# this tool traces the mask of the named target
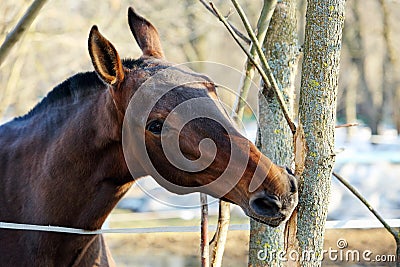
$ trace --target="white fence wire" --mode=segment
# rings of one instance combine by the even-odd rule
[[[132,234],[155,233],[168,233],[191,232],[200,232],[200,226],[170,226],[156,227],[134,228],[117,228],[103,229],[92,231],[75,228],[29,224],[24,224],[5,222],[0,222],[0,229],[20,230],[33,231],[49,232],[64,233],[84,235],[105,234]],[[326,225],[326,229],[359,229],[382,228],[382,226],[378,220],[348,220],[346,221],[327,221]],[[249,224],[234,224],[229,227],[229,231],[248,230],[250,229]],[[390,219],[386,222],[392,227],[400,227],[400,219]],[[209,231],[215,231],[217,226],[215,225],[209,225]]]

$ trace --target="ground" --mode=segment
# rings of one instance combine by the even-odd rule
[[[199,233],[155,233],[151,234],[107,234],[106,239],[118,266],[141,267],[183,267],[200,266]],[[331,258],[337,257],[337,261],[324,260],[323,266],[395,266],[394,262],[376,262],[375,259],[383,259],[395,254],[395,242],[389,233],[383,229],[370,229],[354,230],[348,229],[344,230],[338,229],[327,230],[325,244],[325,250],[331,249]],[[230,231],[229,233],[223,261],[223,266],[236,267],[247,266],[247,255],[249,239],[248,236],[248,231]],[[339,250],[338,245],[341,246],[344,240],[348,245],[344,248]],[[371,259],[371,262],[367,262],[363,259],[363,253]],[[360,255],[360,261],[356,261],[355,255]],[[327,253],[325,258],[330,258]],[[350,260],[346,262],[346,254],[348,259]]]

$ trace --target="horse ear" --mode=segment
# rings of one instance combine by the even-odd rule
[[[115,86],[123,81],[124,77],[124,72],[121,60],[115,48],[105,37],[101,35],[96,25],[94,25],[91,29],[89,36],[88,43],[89,53],[94,67],[96,71],[103,81],[111,85]]]
[[[133,34],[135,39],[142,51],[144,56],[158,58],[164,58],[164,53],[163,53],[157,29],[147,20],[138,14],[136,12],[132,7],[129,7],[128,12],[128,21],[131,31]]]

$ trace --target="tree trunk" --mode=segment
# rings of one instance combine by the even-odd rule
[[[345,93],[345,115],[346,121],[344,122],[351,123],[355,123],[357,120],[357,89],[358,83],[356,79],[351,79],[351,80],[346,88]],[[347,127],[346,130],[346,140],[347,142],[351,142],[351,141],[354,136],[355,128],[353,127]],[[356,70],[352,70],[352,74],[356,72]]]
[[[207,48],[207,43],[206,32],[201,32],[200,23],[198,17],[199,15],[193,7],[197,5],[198,0],[186,0],[185,3],[186,26],[189,30],[189,37],[188,35],[189,42],[185,42],[181,45],[186,56],[188,62],[197,62],[197,64],[193,65],[192,68],[199,72],[203,72],[205,67],[202,61],[206,58]]]
[[[349,1],[348,6],[349,13],[347,14],[343,33],[343,46],[348,49],[351,64],[350,68],[346,71],[349,75],[351,77],[345,88],[345,101],[344,105],[345,113],[345,122],[351,123],[357,121],[357,95],[365,91],[371,91],[366,80],[364,67],[365,63],[364,47],[361,35],[361,24],[358,9],[357,1]],[[355,129],[354,127],[347,127],[346,130],[347,134],[346,137],[346,141],[350,142],[353,136]],[[372,100],[372,94],[371,96],[371,102]],[[369,118],[367,124],[370,120]]]
[[[396,99],[396,92],[395,71],[396,61],[397,55],[395,47],[393,46],[392,33],[390,25],[390,13],[388,5],[386,0],[379,0],[380,5],[382,13],[383,23],[384,51],[382,71],[383,76],[382,79],[383,102],[383,106],[391,110],[384,110],[387,112],[382,112],[384,115],[389,114],[393,111],[393,124],[396,125],[399,118],[398,106],[398,102],[394,102],[394,99]]]
[[[297,36],[296,7],[296,0],[283,0],[278,2],[267,33],[266,41],[264,44],[266,56],[269,60],[270,66],[282,92],[285,97],[289,111],[293,112],[294,79],[296,74],[298,53]],[[282,165],[290,166],[293,158],[292,139],[292,134],[285,120],[275,95],[269,88],[264,88],[263,93],[259,95],[260,122],[258,145],[262,152],[270,158],[277,164]],[[249,247],[249,266],[281,266],[281,263],[276,256],[276,251],[284,251],[284,244],[283,235],[284,225],[277,228],[272,228],[258,222],[251,220],[250,240]],[[264,250],[260,255],[260,250]]]
[[[326,219],[327,215],[332,169],[335,161],[334,150],[334,135],[336,115],[336,99],[338,84],[339,67],[342,32],[344,22],[345,0],[309,0],[307,8],[303,66],[299,110],[299,128],[303,128],[306,143],[305,168],[300,178],[297,233],[299,262],[301,266],[320,266],[323,253],[323,244]]]
[[[397,131],[397,133],[400,137],[400,110],[398,107],[398,103],[400,103],[400,83],[399,81],[395,88],[394,97],[394,102],[393,106],[394,114],[394,119],[395,127]]]
[[[369,83],[367,79],[366,64],[367,54],[366,54],[364,42],[362,34],[363,30],[362,26],[360,12],[361,14],[363,6],[359,6],[361,2],[357,1],[349,1],[351,14],[349,23],[346,24],[346,28],[344,36],[344,40],[349,48],[351,59],[358,71],[359,75],[359,84],[360,90],[364,95],[363,102],[361,106],[361,113],[366,115],[366,123],[371,129],[371,133],[374,135],[378,134],[378,127],[381,122],[383,105],[382,99],[383,95],[383,91],[374,91],[374,88]]]

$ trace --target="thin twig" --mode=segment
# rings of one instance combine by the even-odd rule
[[[245,105],[245,101],[247,98],[255,72],[255,68],[248,57],[245,65],[244,76],[241,82],[239,96],[234,104],[233,109],[235,113],[234,115],[235,121],[242,118],[244,113]],[[257,23],[257,35],[256,37],[259,43],[263,43],[268,29],[269,23],[271,19],[277,4],[277,0],[265,0],[263,6],[262,10]],[[258,60],[257,51],[256,53],[256,48],[253,44],[250,50],[250,55],[255,59],[253,60]]]
[[[247,56],[251,63],[255,66],[261,77],[263,81],[266,86],[273,89],[277,97],[280,106],[283,112],[283,114],[293,134],[296,132],[296,127],[293,121],[290,116],[287,108],[283,99],[283,96],[279,89],[275,79],[262,51],[251,28],[249,28],[250,32],[252,33],[251,37],[253,44],[251,45],[255,45],[257,53],[258,53],[264,68],[266,72],[264,72],[262,67],[256,61],[247,50],[240,41],[230,25],[228,23],[225,17],[223,17],[219,11],[214,4],[215,3],[210,2],[210,5],[217,15],[217,16],[227,29],[233,38]],[[269,72],[269,75],[265,74]]]
[[[334,172],[332,174],[348,189],[367,207],[370,211],[394,237],[396,241],[396,243],[400,242],[400,238],[398,233],[388,224],[386,222],[380,215],[368,202],[350,183],[338,174]]]
[[[232,28],[235,33],[246,43],[249,45],[251,44],[251,42],[249,38],[245,36],[242,32],[235,27],[232,23],[228,22],[228,23]],[[215,16],[218,17],[214,10],[203,0],[199,0],[202,5]]]
[[[252,42],[252,46],[255,46],[258,55],[260,59],[266,75],[272,86],[269,88],[273,89],[273,90],[277,97],[278,102],[282,110],[284,116],[293,134],[296,132],[296,127],[292,119],[289,114],[288,109],[286,106],[282,92],[280,91],[277,83],[267,61],[259,43],[243,10],[240,6],[236,0],[231,0],[231,1],[238,13]]]
[[[356,123],[345,123],[347,124],[336,125],[335,128],[341,128],[350,127],[357,126],[360,124]]]
[[[208,210],[207,195],[204,193],[200,193],[201,211],[201,245],[200,243],[201,249],[201,266],[204,267],[209,267],[209,251],[208,230]]]
[[[214,237],[211,243],[213,243],[213,252],[211,260],[211,267],[221,267],[222,263],[223,255],[225,247],[230,221],[230,203],[220,200],[219,205],[219,212],[217,229],[215,233]]]
[[[235,33],[231,27],[227,22],[227,20],[223,17],[219,11],[212,2],[210,2],[210,6],[214,9],[219,19],[224,25],[233,38],[243,51],[251,62],[256,68],[257,70],[260,74],[263,81],[267,86],[271,86],[271,84],[268,79],[264,71],[263,71],[261,66],[255,60],[243,45],[240,41]]]
[[[36,17],[43,6],[48,0],[35,0],[30,6],[14,28],[7,36],[0,48],[0,67],[1,65],[13,46],[16,44],[21,37],[27,30],[30,26],[33,21]]]

